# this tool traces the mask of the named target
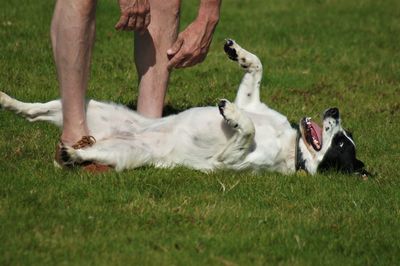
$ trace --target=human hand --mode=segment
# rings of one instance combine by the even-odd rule
[[[150,23],[150,6],[148,0],[118,0],[120,8],[121,14],[120,18],[118,22],[114,27],[118,30],[126,30],[137,31],[141,32],[145,31]]]
[[[212,39],[212,35],[216,27],[217,21],[209,21],[199,18],[193,22],[183,31],[178,35],[177,39],[170,49],[168,49],[167,53],[168,59],[169,57],[168,69],[189,67],[197,64],[201,62],[205,59],[211,43]]]

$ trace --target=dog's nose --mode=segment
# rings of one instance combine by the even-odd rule
[[[335,119],[339,119],[339,109],[335,107],[331,108],[329,108],[329,109],[325,111],[324,115],[324,119],[328,117],[331,117]]]

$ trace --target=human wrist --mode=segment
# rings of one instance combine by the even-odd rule
[[[202,0],[200,4],[199,10],[198,13],[197,20],[204,22],[208,24],[215,25],[218,23],[220,16],[220,7],[221,1],[219,0]]]

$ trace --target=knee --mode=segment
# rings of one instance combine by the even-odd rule
[[[162,16],[179,17],[180,8],[180,4],[181,0],[171,0],[167,1],[163,0],[154,0],[150,2],[152,12],[153,10],[156,13],[164,15]]]
[[[95,13],[97,0],[58,0],[56,4],[53,16],[53,22],[57,22],[70,23],[79,22],[83,20],[88,20],[95,17]]]
[[[72,7],[79,18],[83,19],[87,19],[95,16],[96,5],[97,1],[95,0],[82,0],[72,1],[68,0],[71,2]]]
[[[56,4],[51,24],[51,28],[50,30],[52,41],[55,37],[60,27],[79,26],[84,25],[88,23],[94,22],[95,18],[96,4],[98,0],[58,0]]]
[[[154,0],[150,2],[151,15],[150,34],[152,39],[156,46],[162,43],[168,42],[168,46],[170,45],[176,34],[179,26],[180,6],[180,0]]]

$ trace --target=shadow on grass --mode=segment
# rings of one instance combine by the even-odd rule
[[[198,106],[184,106],[186,107],[181,106],[177,106],[169,104],[168,104],[164,106],[163,111],[163,117],[171,115],[177,114],[184,111],[194,107],[200,107]],[[126,104],[126,106],[130,109],[136,111],[137,109],[137,103],[132,101],[131,101]],[[206,104],[199,106],[215,106],[215,104],[207,103]]]

